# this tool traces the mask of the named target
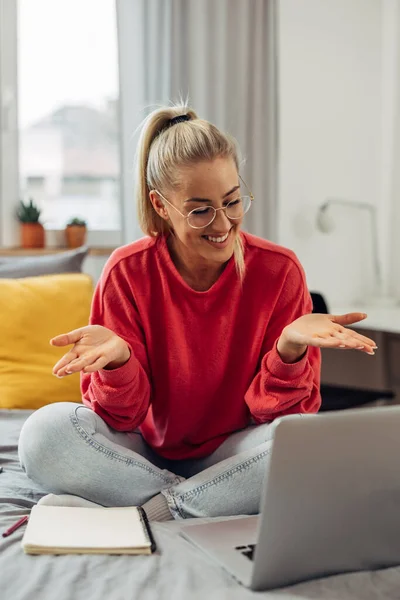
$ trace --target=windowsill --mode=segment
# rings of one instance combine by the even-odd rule
[[[55,254],[68,251],[73,250],[73,249],[65,247],[57,247],[37,248],[27,249],[18,247],[4,248],[0,248],[0,257],[11,256],[22,256],[45,255]],[[88,256],[109,256],[117,247],[89,247]]]

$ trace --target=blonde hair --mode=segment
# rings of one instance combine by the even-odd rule
[[[163,107],[153,111],[143,122],[136,155],[136,186],[135,193],[138,210],[139,225],[145,234],[153,237],[166,233],[170,230],[169,224],[157,214],[150,200],[149,192],[154,189],[161,191],[179,187],[179,167],[186,166],[199,161],[210,161],[216,158],[232,158],[239,171],[238,151],[235,140],[231,137],[222,133],[217,127],[207,121],[198,118],[195,112],[183,103],[170,107]],[[237,272],[242,282],[245,272],[243,240],[238,231],[234,243],[234,255]],[[189,119],[170,126],[171,119],[185,114]]]

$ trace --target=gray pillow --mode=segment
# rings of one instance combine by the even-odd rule
[[[82,264],[88,252],[88,247],[84,246],[76,249],[60,253],[45,255],[26,256],[0,257],[0,278],[19,278],[52,274],[65,273],[77,273],[82,272]]]

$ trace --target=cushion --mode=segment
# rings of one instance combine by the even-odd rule
[[[22,256],[4,257],[0,257],[0,278],[18,278],[60,273],[76,273],[82,271],[82,264],[88,252],[87,246],[83,246],[74,250],[47,255]]]
[[[35,409],[50,403],[66,401],[81,402],[79,373],[60,379],[52,374],[53,365],[72,347],[56,348],[49,344],[49,340],[57,335],[88,324],[93,288],[92,278],[85,274],[62,274],[18,279],[0,279],[0,408]]]

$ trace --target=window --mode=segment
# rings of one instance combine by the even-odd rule
[[[121,230],[119,137],[118,124],[118,62],[115,0],[19,0],[18,9],[18,117],[19,139],[19,185],[21,198],[32,198],[42,209],[42,221],[47,229],[63,229],[70,218],[79,217],[87,221],[89,230]]]

